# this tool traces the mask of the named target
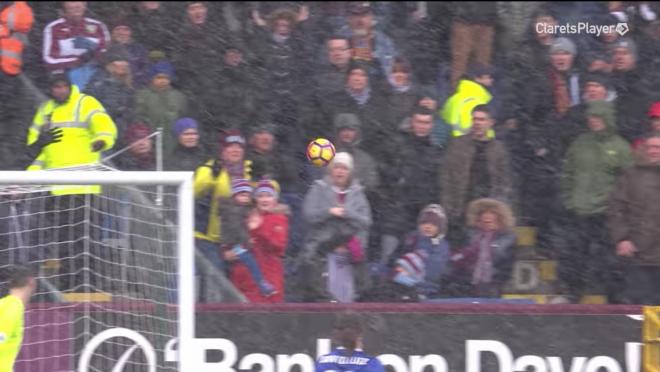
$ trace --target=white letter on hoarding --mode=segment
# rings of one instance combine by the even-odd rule
[[[481,372],[481,352],[491,352],[495,354],[498,360],[499,367],[499,371],[506,372],[512,371],[513,355],[509,348],[502,342],[490,340],[466,340],[466,372]]]
[[[520,371],[527,371],[529,367],[534,367],[534,372],[547,372],[547,366],[546,362],[543,358],[539,356],[529,355],[525,355],[515,360],[513,367],[513,372]]]
[[[321,356],[330,353],[331,349],[331,340],[329,339],[317,339],[317,350],[316,359],[317,359]]]
[[[585,368],[585,372],[600,372],[601,368],[605,368],[609,372],[622,372],[621,367],[618,362],[614,359],[610,357],[604,356],[597,356],[597,357],[590,359]]]
[[[434,372],[448,372],[448,366],[446,360],[442,356],[434,354],[429,355],[421,356],[416,355],[410,356],[409,360],[410,368],[410,372],[423,372],[426,366],[430,366],[434,368]]]
[[[260,365],[262,368],[258,371],[263,372],[275,372],[275,363],[273,359],[269,355],[261,353],[252,353],[254,354],[249,354],[242,358],[239,364],[238,368],[241,370],[251,370],[254,365]]]
[[[641,372],[641,365],[640,360],[642,349],[642,343],[626,343],[626,362],[627,372]]]
[[[396,372],[408,372],[408,368],[404,359],[396,355],[392,354],[384,354],[377,357],[383,365],[389,365],[393,367]]]
[[[235,372],[233,367],[237,359],[237,349],[235,345],[231,340],[218,338],[201,338],[193,340],[195,341],[190,349],[196,351],[190,358],[195,361],[192,364],[197,372]],[[206,350],[219,350],[223,352],[223,359],[219,362],[212,363],[210,362],[206,362]]]
[[[563,372],[564,370],[562,359],[559,357],[547,357],[550,372]],[[574,357],[572,360],[570,372],[582,372],[587,359],[586,357]]]
[[[165,362],[178,362],[178,356],[177,351],[178,347],[177,342],[178,344],[178,339],[176,338],[172,338],[171,340],[166,343],[164,350],[164,358]]]
[[[289,372],[291,369],[291,367],[297,365],[301,367],[301,372],[314,372],[314,360],[308,355],[299,353],[289,356],[290,355],[279,354],[276,356],[277,360],[277,372]]]

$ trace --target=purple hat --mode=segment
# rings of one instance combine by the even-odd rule
[[[232,197],[238,194],[243,192],[252,193],[253,189],[249,181],[245,179],[233,179],[231,185],[231,187]]]
[[[179,137],[183,132],[189,129],[193,129],[198,130],[198,125],[197,121],[191,118],[181,118],[177,120],[176,120],[173,127],[173,130],[175,137]]]
[[[260,181],[259,182],[254,192],[255,195],[258,195],[260,193],[267,193],[271,195],[276,198],[278,197],[278,193],[275,185],[273,181],[266,179]]]

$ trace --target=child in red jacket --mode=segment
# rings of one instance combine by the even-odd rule
[[[284,269],[283,260],[288,241],[288,232],[289,226],[288,219],[289,209],[287,205],[279,204],[277,187],[274,181],[268,180],[261,180],[253,193],[256,207],[248,216],[247,221],[251,251],[266,281],[272,285],[276,291],[274,295],[267,297],[261,294],[257,285],[245,264],[237,264],[232,268],[231,279],[236,288],[244,294],[251,302],[262,303],[266,302],[273,303],[284,302]]]

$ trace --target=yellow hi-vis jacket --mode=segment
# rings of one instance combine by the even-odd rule
[[[219,209],[221,200],[231,198],[231,175],[222,167],[217,175],[213,174],[214,163],[218,160],[209,160],[207,163],[201,166],[196,170],[194,180],[194,195],[196,203],[195,210],[195,237],[215,243],[219,243],[221,236],[221,222],[219,214]],[[252,171],[252,162],[249,160],[244,160],[244,178],[250,180]]]
[[[69,99],[64,103],[60,104],[51,99],[42,104],[38,109],[28,133],[27,145],[31,145],[36,142],[41,133],[56,127],[62,128],[62,137],[60,142],[51,144],[43,148],[41,152],[31,165],[27,169],[28,171],[64,168],[99,163],[102,151],[113,148],[117,134],[115,123],[98,100],[91,96],[81,94],[77,86],[72,85]],[[55,186],[51,192],[55,195],[61,195],[91,193],[100,193],[100,186]],[[92,152],[92,143],[101,139],[106,144],[100,152]]]
[[[476,106],[489,103],[493,97],[486,88],[474,81],[463,79],[459,83],[455,94],[450,97],[445,104],[442,109],[441,115],[444,121],[451,126],[453,137],[461,136],[469,133],[472,125],[472,111]],[[495,132],[491,129],[488,134],[490,138],[494,137]]]

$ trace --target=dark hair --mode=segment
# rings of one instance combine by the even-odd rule
[[[356,349],[357,343],[363,332],[362,322],[357,314],[350,313],[346,313],[338,316],[333,328],[333,339],[336,344],[345,348],[351,353]]]
[[[336,34],[334,34],[329,36],[325,39],[326,45],[329,41],[334,40],[343,40],[350,44],[350,41],[348,37],[342,35]]]
[[[395,57],[392,63],[392,72],[402,72],[410,74],[412,69],[410,63],[406,58],[401,56],[396,56],[398,57]]]
[[[347,72],[346,77],[351,76],[350,75],[354,70],[359,69],[363,70],[368,76],[369,72],[369,67],[365,62],[352,60],[354,61],[351,61],[347,70]]]
[[[27,286],[31,278],[35,277],[31,269],[25,266],[14,265],[3,269],[3,276],[2,274],[3,281],[7,281],[6,287],[9,289],[21,288]]]
[[[482,104],[475,106],[472,110],[472,114],[474,114],[476,112],[482,112],[488,115],[490,119],[491,117],[492,119],[492,114],[490,109],[488,105],[484,104]]]
[[[434,112],[425,107],[418,105],[414,107],[411,114],[411,117],[415,116],[415,115],[432,116],[434,115]]]

